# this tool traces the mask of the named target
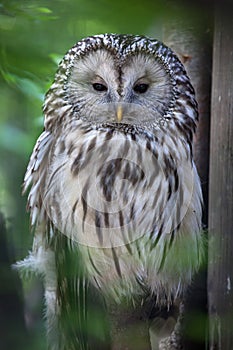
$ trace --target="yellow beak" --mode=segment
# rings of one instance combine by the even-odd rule
[[[122,121],[123,115],[123,110],[121,105],[120,104],[117,108],[116,115],[117,119],[117,123],[118,121],[119,123]]]

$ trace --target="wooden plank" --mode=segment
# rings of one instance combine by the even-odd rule
[[[211,123],[210,166],[209,193],[209,255],[208,278],[208,290],[210,325],[210,349],[227,350],[233,350],[233,229],[232,225],[233,219],[233,24],[232,17],[228,19],[217,10],[216,17],[213,56]]]

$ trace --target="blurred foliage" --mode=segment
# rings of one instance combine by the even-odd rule
[[[5,0],[0,2],[0,107],[1,111],[0,116],[0,211],[4,213],[7,220],[8,232],[7,236],[10,260],[21,259],[26,255],[31,243],[32,238],[29,232],[29,219],[25,212],[26,198],[21,196],[21,185],[29,157],[36,139],[43,129],[42,107],[44,94],[52,82],[58,63],[68,49],[80,39],[89,35],[107,32],[142,34],[162,39],[162,27],[163,21],[175,16],[175,10],[162,0],[119,0],[115,1],[101,0],[53,0]],[[189,9],[180,7],[176,10],[186,15]],[[30,346],[34,349],[44,349],[43,345],[39,346],[36,343]],[[193,17],[195,12],[191,11]],[[37,328],[38,323],[34,322]]]

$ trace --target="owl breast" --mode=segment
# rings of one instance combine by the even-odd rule
[[[162,218],[157,216],[156,212],[160,211],[161,215],[165,209],[170,189],[165,177],[168,177],[160,163],[156,142],[150,132],[146,137],[139,134],[125,133],[120,130],[108,127],[106,129],[85,131],[80,128],[72,128],[69,137],[69,144],[65,145],[64,152],[59,145],[54,144],[54,155],[51,162],[46,185],[47,189],[44,200],[47,210],[53,221],[62,233],[68,235],[77,242],[90,246],[99,247],[108,247],[121,246],[137,239],[146,233],[156,232]],[[179,182],[178,175],[175,181]]]
[[[176,156],[169,151],[158,146],[161,141],[156,135],[145,131],[141,133],[129,132],[125,133],[124,129],[108,126],[98,129],[85,127],[83,121],[75,121],[76,125],[66,129],[69,134],[69,138],[64,135],[64,140],[58,144],[54,142],[45,186],[46,191],[42,196],[47,213],[57,228],[64,234],[79,244],[89,274],[102,289],[109,288],[115,291],[134,289],[136,281],[143,279],[153,289],[158,289],[158,285],[161,281],[157,275],[163,270],[167,280],[174,286],[174,282],[171,274],[175,275],[173,263],[167,271],[166,264],[169,266],[169,259],[168,249],[180,229],[185,222],[184,218],[190,215],[193,207],[199,199],[193,197],[193,185],[195,178],[192,165],[186,156],[186,152],[181,152]],[[188,259],[192,260],[190,254],[186,257],[183,251],[177,262],[178,269]],[[196,262],[192,261],[187,267],[188,273],[198,264],[197,253],[198,246],[193,257]],[[199,230],[199,221],[189,237],[189,243],[196,240],[195,232]],[[183,245],[188,244],[184,238]],[[165,263],[164,256],[168,255]],[[163,286],[167,284],[163,280]]]

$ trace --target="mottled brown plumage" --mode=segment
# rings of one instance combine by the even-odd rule
[[[87,38],[79,42],[69,50],[60,64],[53,83],[46,96],[44,106],[45,130],[38,139],[29,163],[24,183],[24,191],[31,185],[28,202],[32,224],[35,228],[34,247],[28,259],[19,264],[23,267],[38,272],[44,276],[47,311],[48,331],[51,349],[67,349],[88,348],[76,335],[69,345],[60,319],[63,313],[69,315],[68,306],[79,305],[80,291],[85,289],[89,283],[108,299],[120,302],[127,299],[133,305],[151,296],[159,306],[168,306],[183,294],[201,263],[203,252],[203,241],[201,233],[201,205],[202,199],[200,183],[192,157],[192,140],[197,120],[197,107],[193,89],[182,64],[170,49],[158,41],[138,36],[105,34]],[[72,277],[68,278],[66,268],[69,254],[76,255],[78,263],[72,266]],[[78,322],[72,325],[75,335]],[[78,312],[85,313],[77,307]],[[72,294],[72,302],[68,297]]]

